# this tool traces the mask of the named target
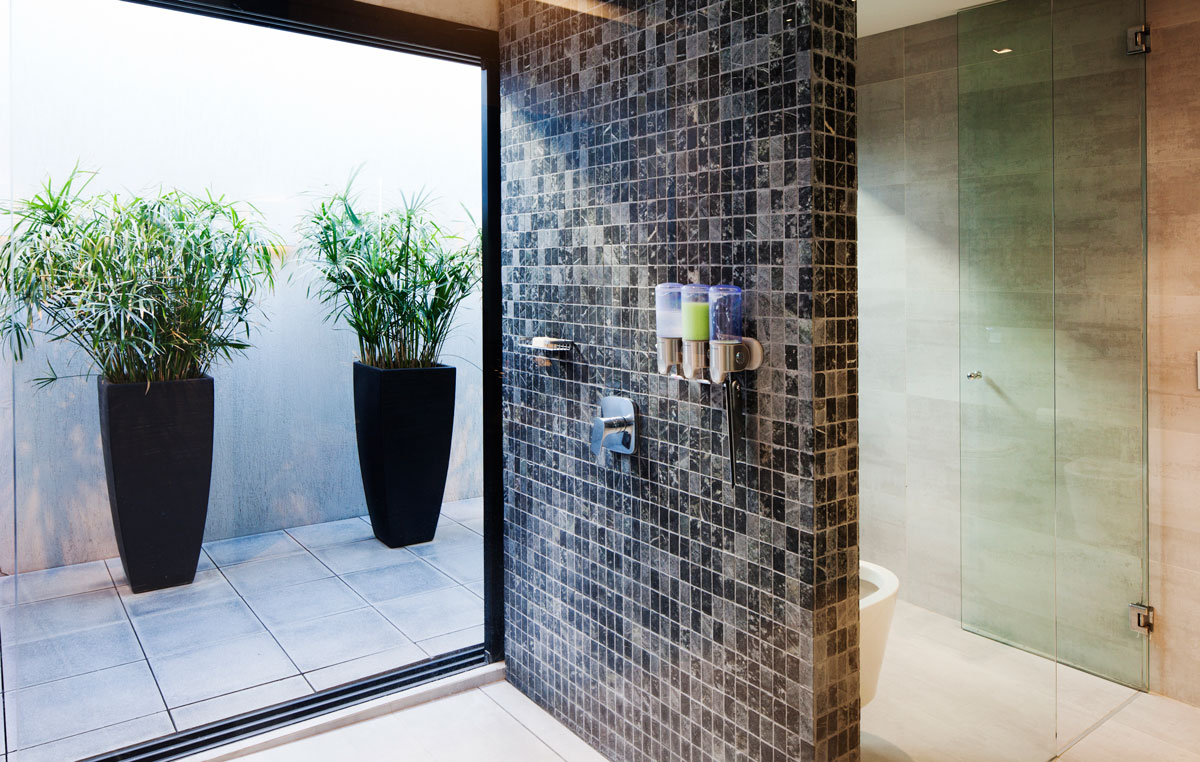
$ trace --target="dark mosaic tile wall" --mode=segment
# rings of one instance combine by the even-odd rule
[[[502,89],[507,657],[510,680],[614,761],[857,760],[856,309],[854,204],[854,6],[851,0],[638,2],[557,2],[502,1]],[[740,284],[746,291],[746,330],[767,348],[764,367],[745,376],[747,417],[735,488],[729,481],[720,390],[655,374],[653,286],[668,281]],[[636,455],[592,457],[589,424],[605,394],[630,396],[640,412],[641,436]],[[572,339],[578,350],[544,365],[517,343],[537,334]]]
[[[856,36],[851,2],[812,0],[812,138],[813,234],[812,238],[813,344],[813,417],[814,485],[812,527],[814,541],[813,650],[814,735],[817,760],[847,760],[859,757],[858,602],[858,348],[856,188],[857,176],[854,71]]]

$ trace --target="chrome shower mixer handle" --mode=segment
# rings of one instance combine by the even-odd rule
[[[591,447],[593,453],[598,456],[605,449],[624,454],[632,454],[636,447],[636,410],[631,400],[614,396],[603,397],[600,404],[600,416],[594,417],[592,422]]]

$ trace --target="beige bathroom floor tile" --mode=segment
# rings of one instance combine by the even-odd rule
[[[1058,717],[1057,722],[1060,749],[1083,735],[1138,694],[1136,690],[1060,664],[1058,670]]]
[[[323,762],[336,759],[352,759],[367,762],[401,759],[408,762],[602,762],[603,758],[578,739],[527,698],[500,684],[465,692],[337,729],[244,757],[247,762]]]
[[[1084,733],[1137,694],[1133,690],[963,630],[958,622],[901,601],[897,607],[876,699],[863,710],[863,762],[1042,762],[1053,757],[1057,749],[1056,735],[1064,743]]]
[[[1157,762],[1200,762],[1200,709],[1162,696],[1144,694],[1138,696],[1127,706],[1065,753],[1061,758],[1062,762],[1104,762],[1133,759],[1151,759]]]

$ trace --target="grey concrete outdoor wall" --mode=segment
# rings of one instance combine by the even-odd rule
[[[246,356],[214,368],[216,411],[213,473],[206,538],[214,540],[356,516],[366,512],[357,460],[351,379],[357,344],[352,332],[323,322],[318,306],[306,297],[304,282],[289,283],[285,276],[264,305],[269,319],[252,339],[255,345]],[[96,379],[65,379],[39,391],[30,380],[45,374],[48,357],[61,374],[71,354],[65,347],[43,348],[15,368],[16,413],[14,419],[18,553],[16,568],[24,572],[116,556],[99,435]],[[459,327],[447,346],[445,361],[458,367],[455,431],[446,500],[479,496],[482,486],[480,341],[477,299],[460,312]],[[14,569],[10,541],[0,543],[0,570],[9,574]],[[0,465],[0,494],[13,494],[5,463]],[[0,404],[0,427],[4,427],[7,404]]]

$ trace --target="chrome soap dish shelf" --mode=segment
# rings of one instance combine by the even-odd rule
[[[541,337],[543,343],[535,343],[535,340],[524,342],[518,342],[517,347],[523,351],[539,353],[564,353],[572,351],[575,345],[573,341],[561,339],[553,339]]]
[[[572,353],[576,346],[574,342],[569,340],[546,337],[536,337],[528,341],[517,342],[517,347],[519,351],[536,355],[535,364],[540,368],[550,367],[552,359],[559,359],[558,356]]]

